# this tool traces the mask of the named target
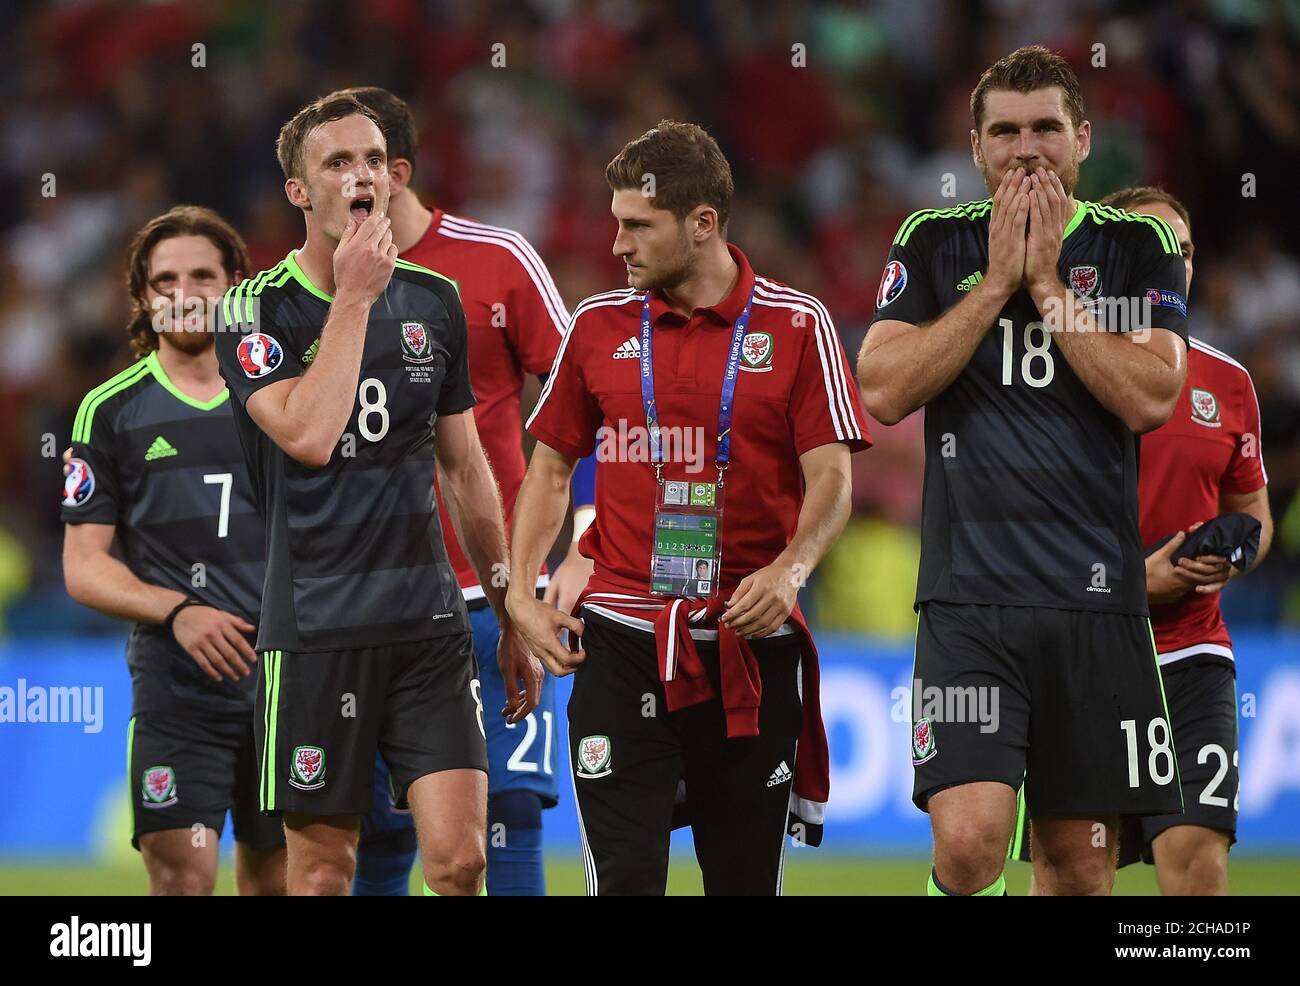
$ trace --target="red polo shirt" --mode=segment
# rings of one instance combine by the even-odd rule
[[[431,225],[422,238],[401,256],[456,280],[467,319],[471,381],[477,402],[474,408],[476,427],[500,488],[508,528],[526,467],[522,446],[520,397],[525,373],[543,375],[550,369],[570,317],[544,263],[522,235],[507,229],[487,225],[435,210]],[[457,541],[452,525],[444,522],[443,531],[448,554],[467,600],[483,598],[478,577]],[[439,492],[439,515],[448,517]]]
[[[755,274],[740,249],[728,247],[741,272],[736,285],[722,302],[680,316],[656,293],[651,299],[655,396],[661,429],[683,428],[682,454],[665,463],[664,478],[714,482],[720,392],[733,328],[753,287],[753,305],[735,392],[730,465],[725,479],[720,590],[725,599],[744,576],[771,563],[793,538],[803,497],[799,455],[824,444],[843,441],[854,452],[870,447],[870,438],[856,383],[829,315],[818,299]],[[580,541],[580,551],[596,563],[590,589],[647,595],[657,486],[644,435],[645,416],[640,385],[640,322],[643,292],[627,289],[592,296],[578,305],[528,429],[538,440],[568,456],[583,458],[595,449],[600,428],[610,437],[598,450],[595,494],[596,518]]]
[[[1247,494],[1267,485],[1260,443],[1260,412],[1248,371],[1229,356],[1192,338],[1189,347],[1187,380],[1170,420],[1141,439],[1139,486],[1141,537],[1148,545],[1200,521],[1207,521],[1221,513],[1220,494]],[[1150,607],[1160,664],[1164,665],[1194,655],[1209,654],[1232,661],[1231,640],[1220,611],[1220,595],[1190,592],[1175,604]]]

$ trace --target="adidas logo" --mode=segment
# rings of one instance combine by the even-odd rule
[[[641,354],[640,339],[634,336],[625,341],[611,356],[615,359],[639,359]]]
[[[770,788],[784,783],[792,779],[792,774],[787,765],[786,761],[783,760],[773,772],[767,783],[767,787]]]
[[[984,279],[983,273],[977,271],[963,279],[957,286],[958,292],[966,292],[972,289]]]
[[[145,457],[146,461],[153,461],[157,459],[178,455],[178,451],[161,436],[157,436],[147,451]]]
[[[309,365],[313,362],[318,350],[320,343],[320,337],[313,341],[301,358],[304,365]]]

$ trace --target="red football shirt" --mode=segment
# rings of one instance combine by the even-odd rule
[[[689,452],[665,463],[664,479],[716,481],[715,457],[720,393],[732,331],[753,286],[753,305],[735,392],[730,463],[723,496],[721,593],[727,596],[744,576],[771,563],[793,538],[804,493],[798,456],[825,443],[844,442],[854,452],[871,446],[856,384],[828,313],[816,298],[754,274],[741,250],[728,246],[741,271],[735,289],[716,306],[696,309],[689,318],[674,312],[658,294],[651,297],[655,397],[661,429],[685,429],[680,448]],[[581,538],[580,551],[595,562],[590,589],[648,597],[657,484],[649,457],[640,384],[640,322],[643,292],[627,289],[592,296],[579,305],[527,429],[540,441],[566,455],[580,458],[593,453],[603,428],[595,486],[596,519]],[[702,436],[701,447],[691,449],[692,436]]]
[[[1196,339],[1189,340],[1188,377],[1173,416],[1163,426],[1141,438],[1139,492],[1142,542],[1148,545],[1200,521],[1208,521],[1220,513],[1220,493],[1244,494],[1256,491],[1268,483],[1261,451],[1259,406],[1249,374],[1240,363]],[[1232,660],[1231,639],[1221,614],[1219,594],[1202,595],[1190,592],[1175,604],[1150,607],[1160,665],[1164,665],[1197,654],[1210,654]]]
[[[570,317],[544,263],[521,234],[434,210],[432,223],[422,238],[401,257],[448,276],[457,282],[468,326],[470,375],[475,396],[474,414],[481,441],[499,484],[508,526],[527,465],[523,456],[520,397],[525,373],[543,374],[550,370]],[[448,556],[468,601],[484,597],[478,578],[458,542],[450,522],[443,526]],[[439,514],[447,517],[439,492]]]

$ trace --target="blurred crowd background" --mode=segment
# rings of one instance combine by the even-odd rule
[[[1263,446],[1278,534],[1264,568],[1229,588],[1225,602],[1232,625],[1300,625],[1300,117],[1300,0],[1183,0],[1179,2],[875,0],[871,2],[745,2],[741,0],[382,0],[269,4],[237,2],[51,2],[13,5],[0,45],[0,170],[9,203],[0,224],[0,634],[35,634],[115,628],[66,598],[61,581],[60,452],[83,394],[129,363],[122,256],[131,233],[150,217],[181,201],[216,207],[247,237],[256,267],[269,266],[302,241],[301,215],[285,200],[272,146],[280,126],[299,106],[330,89],[359,84],[385,85],[411,102],[422,132],[414,183],[425,203],[523,232],[543,254],[567,303],[623,283],[602,171],[619,146],[665,117],[700,122],[717,137],[732,162],[737,188],[730,233],[760,271],[824,299],[852,358],[865,331],[889,242],[908,212],[986,196],[969,154],[969,93],[984,66],[1022,43],[1041,42],[1070,57],[1082,82],[1095,137],[1077,194],[1092,200],[1128,183],[1162,183],[1190,207],[1197,247],[1191,331],[1244,363],[1252,373],[1263,413]],[[856,458],[854,520],[810,587],[813,618],[823,628],[910,638],[921,497],[922,423],[919,414],[890,429],[875,424],[876,448]]]

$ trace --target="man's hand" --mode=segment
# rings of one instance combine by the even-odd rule
[[[578,546],[575,541],[570,546],[564,560],[550,578],[543,597],[543,602],[548,605],[552,605],[564,613],[571,613],[578,597],[589,581],[594,570],[594,561],[583,556],[578,550]]]
[[[1025,254],[1024,285],[1036,298],[1038,292],[1046,292],[1060,283],[1058,268],[1064,231],[1069,220],[1068,211],[1069,200],[1057,175],[1040,167],[1030,176],[1032,185],[1029,194],[1029,227]]]
[[[1242,573],[1225,558],[1213,555],[1202,555],[1195,558],[1181,558],[1178,563],[1180,573],[1186,573],[1193,581],[1196,593],[1205,595],[1218,592],[1234,577]]]
[[[1171,555],[1186,539],[1186,532],[1179,531],[1159,549],[1146,557],[1145,561],[1148,603],[1155,605],[1166,605],[1176,602],[1194,587],[1189,575],[1180,568],[1173,565],[1170,560]]]
[[[1031,179],[1021,167],[1005,174],[999,187],[994,194],[989,229],[989,270],[984,282],[1003,297],[1009,297],[1019,289],[1024,279],[1026,256],[1026,224],[1029,216]]]
[[[570,674],[586,660],[585,651],[572,652],[561,642],[560,631],[565,629],[580,638],[585,627],[581,621],[538,600],[531,594],[508,594],[506,602],[511,621],[531,652],[539,658],[553,675],[560,677]]]
[[[505,619],[502,623],[497,650],[497,660],[504,684],[506,696],[506,706],[501,711],[508,724],[514,724],[525,719],[540,701],[540,691],[544,673],[540,663],[530,650],[510,619]]]
[[[350,218],[333,256],[333,264],[337,297],[348,296],[369,306],[385,289],[391,279],[398,253],[392,237],[391,220],[382,213],[374,212],[358,225],[356,218]]]
[[[1221,590],[1231,578],[1241,574],[1240,570],[1232,566],[1226,558],[1214,555],[1202,555],[1195,558],[1181,558],[1177,564],[1178,574],[1192,585],[1198,594],[1212,594]],[[1189,528],[1189,533],[1201,527],[1204,522],[1199,520]]]
[[[740,635],[756,639],[768,636],[784,624],[796,602],[800,580],[790,567],[774,563],[744,577],[726,604],[728,608],[720,620]]]
[[[255,627],[239,617],[212,607],[195,605],[180,610],[173,622],[173,636],[210,679],[220,682],[223,677],[236,682],[251,673],[250,665],[256,663],[258,657],[244,635],[255,631]]]
[[[1161,549],[1146,558],[1148,603],[1163,605],[1177,601],[1190,591],[1205,595],[1220,591],[1233,578],[1242,573],[1226,559],[1215,555],[1202,555],[1195,558],[1181,558],[1175,566],[1169,558],[1186,539],[1186,534],[1180,530]],[[1198,522],[1189,527],[1189,532],[1198,529],[1205,522]]]

